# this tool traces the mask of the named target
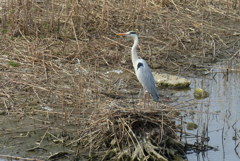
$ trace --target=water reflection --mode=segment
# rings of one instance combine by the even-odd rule
[[[191,90],[183,92],[179,92],[174,96],[179,97],[179,102],[187,102],[187,100],[194,99],[194,101],[190,101],[187,106],[187,110],[189,114],[184,118],[186,122],[193,122],[198,125],[198,129],[191,131],[186,130],[186,131],[199,136],[204,135],[204,137],[209,137],[208,145],[218,148],[216,151],[212,150],[205,152],[198,153],[193,153],[188,155],[188,161],[195,161],[197,160],[202,161],[234,161],[240,160],[240,92],[240,67],[238,62],[232,62],[231,65],[226,66],[218,65],[214,67],[210,73],[206,75],[201,78],[196,78],[192,79]],[[207,98],[200,100],[195,100],[193,94],[194,89],[199,87],[204,89],[209,92],[210,96]],[[191,143],[196,142],[196,138],[190,139],[186,137],[185,141]],[[190,114],[191,109],[195,114]]]

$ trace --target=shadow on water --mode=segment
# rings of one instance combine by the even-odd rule
[[[189,161],[201,161],[205,160],[218,161],[229,161],[229,160],[233,161],[240,160],[240,91],[240,63],[236,61],[231,62],[226,65],[217,65],[212,68],[211,72],[201,78],[191,78],[191,90],[176,93],[174,96],[179,98],[178,101],[183,102],[183,107],[187,114],[183,118],[183,122],[192,122],[198,125],[197,129],[193,130],[183,129],[187,132],[195,135],[200,137],[196,138],[184,137],[183,141],[193,144],[198,144],[202,141],[210,146],[214,147],[214,149],[208,151],[202,152],[190,152],[187,156]],[[209,97],[204,99],[194,99],[193,92],[195,88],[202,88],[209,92]],[[205,140],[202,138],[207,138]]]

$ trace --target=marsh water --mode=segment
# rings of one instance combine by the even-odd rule
[[[202,141],[208,145],[213,147],[213,149],[206,151],[198,152],[190,151],[187,157],[189,161],[236,161],[240,160],[240,98],[240,67],[239,62],[235,61],[230,62],[214,66],[207,74],[198,78],[190,78],[192,82],[190,88],[192,89],[186,91],[178,92],[173,95],[178,98],[178,102],[181,102],[182,108],[185,108],[186,112],[187,113],[183,119],[184,122],[192,122],[198,125],[198,128],[194,130],[185,129],[186,132],[193,135],[198,136],[198,139],[194,138],[188,137],[183,138],[184,141],[193,144],[195,144]],[[193,95],[194,88],[201,88],[205,90],[209,93],[209,97],[202,99],[195,99]]]

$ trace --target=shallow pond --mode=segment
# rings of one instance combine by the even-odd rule
[[[214,147],[214,149],[204,152],[191,152],[187,155],[188,161],[209,161],[235,161],[240,160],[240,91],[240,67],[239,62],[234,61],[225,65],[218,65],[214,66],[210,72],[204,76],[200,78],[191,78],[192,85],[190,86],[191,90],[186,91],[178,92],[173,96],[178,97],[178,103],[181,102],[182,107],[188,114],[183,117],[183,122],[192,122],[198,125],[198,128],[194,130],[190,130],[184,129],[187,133],[193,134],[197,136],[202,136],[209,139],[202,140],[210,146]],[[201,88],[209,92],[209,97],[202,99],[194,99],[193,93],[195,88]],[[183,140],[189,143],[193,144],[197,142],[196,138],[185,137]],[[201,137],[198,137],[198,142],[201,142]]]

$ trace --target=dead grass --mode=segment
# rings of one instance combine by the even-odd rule
[[[238,26],[234,25],[240,18],[238,11],[240,4],[236,1],[214,1],[210,2],[206,1],[185,1],[178,3],[170,0],[158,1],[142,1],[138,3],[131,1],[122,1],[117,2],[113,1],[66,1],[62,0],[42,1],[35,1],[24,0],[20,1],[3,2],[2,9],[1,27],[2,32],[14,39],[17,37],[26,38],[22,41],[31,41],[33,39],[50,39],[50,44],[36,44],[47,48],[51,51],[54,57],[57,53],[71,61],[75,58],[79,58],[83,62],[93,65],[98,61],[98,65],[117,65],[126,65],[122,63],[129,54],[122,55],[129,52],[127,48],[122,49],[116,41],[121,42],[114,35],[115,32],[132,30],[137,30],[141,37],[141,48],[142,56],[150,61],[153,67],[166,70],[179,71],[183,71],[195,66],[203,62],[211,62],[220,57],[223,57],[222,50],[226,49],[233,46],[232,41],[236,41],[237,37],[235,37],[238,32]],[[189,62],[188,57],[194,57],[197,61]],[[62,43],[56,46],[57,41]],[[129,57],[127,63],[130,64]]]
[[[97,158],[100,160],[160,160],[174,159],[177,155],[181,156],[184,155],[184,145],[179,142],[176,133],[177,128],[175,126],[174,118],[178,112],[176,110],[161,104],[158,109],[150,108],[116,108],[102,111],[101,113],[92,115],[88,128],[84,129],[79,137],[67,145],[82,145],[78,155],[81,156],[86,150],[91,156],[91,158]]]
[[[61,125],[54,125],[65,132],[67,125],[77,125],[84,129],[96,119],[103,117],[108,113],[102,113],[108,107],[131,107],[133,101],[136,105],[137,96],[140,86],[134,79],[129,51],[130,43],[122,39],[115,37],[114,33],[134,30],[138,32],[141,38],[140,55],[147,60],[154,70],[189,75],[195,72],[196,68],[206,66],[213,62],[236,55],[239,45],[240,2],[232,0],[209,1],[199,0],[194,1],[154,0],[133,1],[129,0],[117,1],[112,0],[106,1],[100,0],[96,1],[54,0],[49,1],[41,0],[14,0],[10,1],[0,1],[0,29],[1,33],[0,42],[0,82],[0,87],[1,110],[9,114],[14,111],[24,114],[34,115],[33,119],[37,119],[39,112],[50,120],[49,127],[52,127],[52,122],[57,121],[48,116],[55,116],[62,121]],[[127,73],[123,76],[107,75],[105,72],[112,69],[120,69]],[[109,116],[106,118],[102,118],[105,126],[116,121],[116,117]],[[81,130],[75,129],[74,135],[78,136]],[[46,107],[54,110],[54,112],[46,111]],[[127,126],[123,126],[119,131],[126,130]],[[96,116],[92,121],[90,116]],[[130,116],[132,111],[127,111]],[[127,122],[128,127],[132,123]],[[117,112],[112,114],[117,116]]]

